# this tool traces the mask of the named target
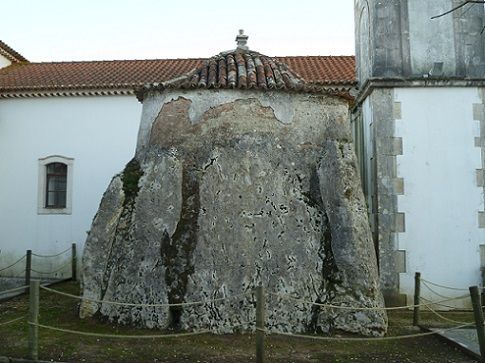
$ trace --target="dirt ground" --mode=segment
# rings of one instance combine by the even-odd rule
[[[163,339],[111,339],[80,336],[68,333],[39,329],[39,359],[50,361],[77,362],[165,362],[169,363],[188,362],[208,363],[213,362],[255,362],[255,336],[251,334],[227,335],[220,336],[208,334],[191,337]],[[321,341],[271,335],[265,339],[265,362],[348,362],[357,363],[380,362],[449,362],[464,363],[477,361],[435,336],[387,341],[364,342],[340,341]],[[157,331],[118,327],[92,319],[80,320],[77,315],[80,301],[42,291],[39,323],[67,329],[112,334],[161,334]],[[27,326],[24,320],[12,324],[0,326],[0,356],[27,358]],[[419,333],[418,329],[412,326],[412,312],[392,312],[389,316],[389,336]],[[28,308],[28,298],[24,295],[0,304],[0,324],[18,317],[26,316]],[[430,313],[422,313],[422,324],[428,326],[445,327],[450,325],[435,319]],[[52,287],[56,289],[78,295],[80,286],[72,282],[66,282]],[[468,312],[446,313],[446,317],[460,321],[473,322],[472,314]]]

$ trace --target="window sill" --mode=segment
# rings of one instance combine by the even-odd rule
[[[72,210],[69,208],[38,208],[37,214],[42,215],[70,215],[72,214]]]

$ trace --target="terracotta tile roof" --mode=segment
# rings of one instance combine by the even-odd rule
[[[7,44],[0,40],[0,55],[2,55],[14,63],[23,62],[27,62],[29,61],[20,54],[10,47]]]
[[[188,88],[255,89],[263,90],[272,89],[278,89],[293,90],[302,88],[306,81],[288,68],[288,66],[272,58],[260,54],[256,52],[244,51],[232,51],[221,53],[205,61],[195,70],[182,77],[175,78],[166,82],[147,85],[146,89],[161,88]]]
[[[355,69],[356,69],[354,56],[289,56],[285,57],[277,57],[278,60],[286,64],[292,69],[309,82],[323,84],[354,84],[356,81]]]
[[[19,65],[12,65],[0,70],[0,92],[11,91],[38,90],[92,89],[109,88],[131,88],[158,81],[163,81],[184,74],[200,65],[203,61],[199,59],[168,59],[166,60],[132,60],[110,61],[69,62],[43,63],[31,63]]]
[[[142,101],[146,92],[152,90],[175,89],[198,89],[202,88],[211,89],[251,89],[264,91],[269,90],[278,90],[292,92],[312,92],[335,93],[328,87],[329,81],[325,79],[321,82],[308,81],[296,73],[286,64],[277,59],[266,56],[256,52],[239,48],[235,50],[221,53],[204,61],[197,69],[182,76],[163,82],[158,82],[146,85],[137,89],[136,94],[139,100]],[[318,69],[307,62],[302,62],[306,67],[300,68],[307,73],[311,72],[315,75],[319,75]],[[328,76],[333,72],[328,67],[320,66],[320,70],[325,71]],[[295,67],[299,64],[292,59]]]
[[[0,70],[0,95],[18,92],[38,92],[71,90],[134,89],[150,83],[162,82],[188,74],[203,64],[208,59],[160,59],[158,60],[130,60],[74,62],[38,63],[28,63],[14,64]],[[298,75],[309,83],[352,86],[355,82],[354,69],[354,57],[350,56],[323,57],[303,56],[285,57],[274,58],[288,66],[295,76]]]

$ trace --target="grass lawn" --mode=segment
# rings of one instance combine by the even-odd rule
[[[218,336],[208,334],[191,337],[163,339],[111,339],[80,336],[39,328],[39,359],[50,361],[79,362],[246,362],[255,361],[255,334],[229,335]],[[391,341],[362,342],[334,341],[330,342],[275,336],[267,336],[266,341],[266,362],[363,362],[451,362],[464,363],[476,361],[437,337],[433,336]],[[161,334],[156,331],[118,327],[92,319],[80,320],[78,314],[79,301],[40,290],[41,298],[39,323],[69,329],[101,333],[120,334]],[[24,320],[8,325],[0,326],[0,356],[27,358],[27,325]],[[0,324],[27,314],[28,300],[26,294],[0,304]],[[391,312],[389,316],[389,336],[418,333],[417,329],[412,326],[412,312]],[[429,313],[422,313],[422,323],[427,326],[446,327],[451,323],[442,322]],[[52,287],[65,292],[79,295],[79,285],[72,282],[66,282]],[[454,312],[445,314],[450,319],[467,322],[473,322],[472,313]]]

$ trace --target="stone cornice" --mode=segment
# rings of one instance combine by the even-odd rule
[[[358,88],[355,105],[359,106],[372,91],[374,88],[400,88],[423,87],[485,87],[485,79],[449,78],[451,77],[441,78],[432,77],[426,78],[421,77],[421,78],[372,78],[367,80],[362,86]]]

